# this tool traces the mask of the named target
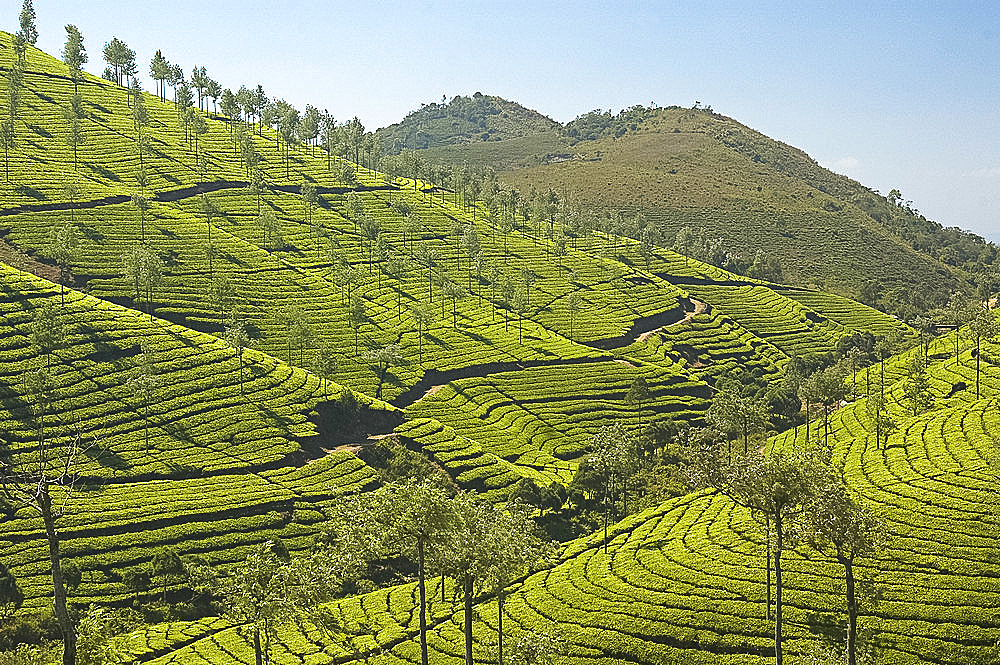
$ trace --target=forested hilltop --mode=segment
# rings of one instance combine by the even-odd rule
[[[398,123],[381,129],[377,132],[377,137],[384,150],[392,154],[397,154],[404,149],[421,149],[461,143],[470,143],[486,141],[501,141],[548,132],[558,131],[561,127],[557,122],[513,102],[477,92],[471,96],[457,96],[447,102],[425,104]]]
[[[169,47],[139,55],[117,38],[97,50],[70,24],[60,60],[37,49],[31,1],[25,0],[17,34],[0,33],[0,537],[0,665],[148,663],[157,665],[650,663],[979,665],[996,661],[1000,637],[995,442],[1000,436],[1000,324],[980,299],[954,294],[943,309],[905,322],[842,295],[783,283],[775,261],[757,260],[740,275],[737,255],[700,228],[669,236],[654,218],[608,214],[553,193],[522,194],[488,170],[431,168],[411,150],[387,156],[357,118],[338,120],[310,105],[300,110],[251,81],[216,82],[204,66],[175,62]],[[152,95],[136,81],[147,65],[156,85]],[[100,58],[108,65],[100,79],[83,69]],[[819,196],[802,183],[788,200]]]
[[[621,232],[638,239],[645,223],[654,223],[671,242],[682,229],[721,241],[720,250],[703,249],[702,258],[746,274],[759,251],[778,258],[784,270],[780,277],[794,284],[815,285],[857,298],[909,320],[918,312],[942,305],[954,290],[984,295],[996,290],[997,247],[977,235],[930,221],[896,190],[884,195],[821,167],[803,151],[770,138],[698,104],[695,108],[635,106],[616,114],[598,110],[583,114],[564,126],[536,130],[536,123],[526,124],[508,138],[455,136],[439,125],[431,143],[388,141],[389,134],[378,133],[386,150],[412,149],[430,164],[447,164],[455,171],[470,167],[495,167],[500,178],[524,194],[552,190],[589,208],[625,217]],[[419,116],[417,112],[393,127],[392,137],[404,136]]]

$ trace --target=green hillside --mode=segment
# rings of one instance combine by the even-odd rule
[[[458,95],[447,102],[425,104],[398,123],[379,130],[376,137],[384,150],[394,154],[403,149],[420,149],[467,143],[496,142],[527,137],[542,133],[556,132],[560,127],[558,123],[537,112],[496,96],[484,95],[478,92],[470,97]]]
[[[813,285],[872,303],[910,319],[914,313],[943,303],[956,289],[971,293],[980,283],[993,288],[985,276],[996,259],[996,248],[978,236],[929,221],[898,195],[883,196],[848,178],[822,168],[801,150],[767,137],[728,117],[706,110],[671,107],[648,109],[638,106],[615,114],[597,111],[582,115],[556,132],[535,133],[505,141],[482,143],[439,140],[436,146],[407,145],[430,163],[447,163],[456,168],[497,168],[502,179],[524,192],[553,188],[572,200],[605,213],[624,213],[627,222],[638,213],[671,240],[684,226],[719,239],[749,267],[759,250],[780,258],[784,280],[797,285]],[[626,225],[621,232],[638,237]]]
[[[830,426],[833,457],[858,495],[878,508],[888,523],[890,544],[877,560],[863,560],[861,576],[878,584],[878,603],[867,605],[863,618],[876,663],[992,663],[1000,630],[995,579],[997,518],[992,486],[997,482],[994,443],[1000,425],[994,404],[1000,391],[1000,373],[992,361],[983,380],[983,400],[947,395],[955,381],[975,382],[974,360],[966,348],[955,365],[949,338],[930,345],[933,409],[914,418],[893,371],[916,352],[889,361],[890,412],[900,426],[884,445],[876,445],[864,397],[835,412]],[[666,502],[614,525],[609,553],[604,554],[599,534],[570,543],[554,566],[522,580],[505,603],[505,625],[519,627],[544,626],[564,637],[572,662],[771,663],[771,623],[765,619],[764,544],[758,523],[722,495],[703,491]],[[306,632],[289,632],[280,657],[307,659],[339,656],[353,663],[352,653],[386,653],[369,660],[382,663],[419,663],[413,616],[406,598],[414,589],[406,585],[339,602],[331,609],[342,618],[349,644],[314,639]],[[804,653],[819,640],[835,641],[843,599],[842,569],[807,548],[799,548],[786,560],[789,652]],[[245,636],[223,623],[163,626],[129,638],[135,653],[166,644],[184,644],[168,658],[142,657],[139,662],[229,663],[250,648]],[[451,598],[441,602],[432,588],[433,662],[461,662],[461,614]],[[495,629],[496,603],[483,597],[477,629],[477,657],[486,658]],[[772,447],[804,446],[803,426],[769,441]],[[987,350],[993,358],[1000,348],[992,343]],[[375,638],[359,627],[374,627]]]
[[[842,296],[743,276],[675,252],[662,242],[573,227],[573,220],[529,217],[403,173],[356,164],[356,145],[315,146],[288,129],[293,115],[270,124],[202,111],[142,93],[149,122],[138,123],[126,88],[86,75],[74,86],[63,63],[28,46],[0,199],[0,473],[10,489],[13,469],[66,469],[52,485],[63,567],[51,566],[51,531],[32,507],[3,500],[0,559],[22,596],[11,601],[7,574],[0,575],[0,650],[58,636],[51,618],[53,570],[66,570],[71,610],[91,619],[107,608],[135,609],[137,621],[100,639],[122,663],[253,663],[253,631],[222,616],[219,602],[182,569],[164,572],[164,558],[232,573],[266,542],[279,541],[294,559],[310,551],[349,499],[399,478],[431,474],[452,492],[472,492],[498,504],[534,489],[550,497],[532,513],[554,543],[552,560],[513,582],[504,617],[513,633],[556,631],[563,637],[567,662],[765,662],[771,625],[763,617],[762,538],[750,516],[714,492],[690,492],[680,475],[685,453],[658,440],[668,431],[705,432],[718,395],[731,391],[785,410],[765,417],[753,446],[794,447],[804,434],[802,404],[784,381],[878,340],[897,351],[918,338],[906,323]],[[991,400],[1000,386],[992,343],[976,357],[986,366],[982,401],[954,384],[976,382],[970,348],[957,368],[946,357],[949,339],[931,345],[933,411],[908,418],[904,395],[906,355],[885,361],[892,415],[901,425],[888,447],[872,448],[863,399],[842,407],[831,417],[834,453],[853,489],[885,512],[893,538],[882,563],[864,561],[865,573],[880,574],[881,605],[864,610],[884,663],[979,663],[998,640],[988,541],[995,519],[984,501],[990,482]],[[336,630],[324,632],[306,618],[273,622],[272,663],[418,662],[415,562],[395,551],[375,561],[323,608]],[[839,623],[836,566],[801,546],[788,555],[788,650],[797,656]],[[596,434],[613,421],[654,446],[603,551],[598,493],[587,485]],[[435,575],[429,583],[432,662],[460,662],[463,644],[455,578]],[[476,660],[487,662],[497,601],[485,591],[476,596]],[[0,71],[12,71],[11,36],[0,32]],[[67,142],[74,103],[83,141]],[[10,99],[10,75],[0,78],[0,99]]]

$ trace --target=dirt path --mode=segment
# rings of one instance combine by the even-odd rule
[[[421,380],[391,400],[391,404],[401,409],[405,409],[435,392],[452,381],[459,379],[490,376],[489,375],[546,366],[559,366],[605,362],[612,361],[607,357],[576,357],[574,358],[534,359],[518,361],[500,361],[447,370],[426,369]]]
[[[58,283],[59,277],[59,269],[55,266],[40,262],[0,237],[0,261],[12,267],[35,275],[49,281]]]
[[[684,317],[679,321],[651,330],[644,332],[637,337],[636,341],[641,343],[646,341],[651,336],[667,328],[684,324],[691,321],[696,315],[708,312],[710,308],[709,304],[690,297],[690,300],[694,306],[693,310],[686,313]]]
[[[430,387],[424,394],[420,399],[424,399],[433,395],[447,384],[438,384]]]

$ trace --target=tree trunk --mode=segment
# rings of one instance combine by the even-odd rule
[[[260,637],[260,630],[259,626],[255,624],[254,627],[254,638],[255,660],[256,665],[262,665],[263,663],[262,649]]]
[[[771,613],[772,601],[771,592],[772,588],[771,571],[771,557],[772,555],[770,543],[770,517],[766,516],[765,532],[766,542],[766,620],[771,620]]]
[[[265,662],[269,664],[271,663],[271,638],[272,632],[270,628],[269,618],[264,618],[264,629],[265,633],[264,638],[264,644],[263,653]]]
[[[977,400],[980,399],[980,357],[981,355],[979,339],[977,337],[976,350],[976,394]]]
[[[853,562],[849,559],[840,555],[839,557],[845,568],[846,594],[848,617],[848,624],[847,645],[848,665],[856,665],[857,618],[857,606],[855,594],[855,579],[853,569]]]
[[[472,639],[473,597],[473,580],[471,574],[466,574],[463,581],[464,601],[464,626],[463,626],[465,638],[465,661],[466,665],[474,665],[473,660],[472,647],[473,643]]]
[[[880,399],[884,401],[884,359],[882,359],[880,363]]]
[[[776,543],[774,554],[775,586],[775,623],[774,630],[775,652],[775,665],[783,665],[782,640],[782,620],[783,616],[782,593],[782,581],[781,558],[783,547],[783,530],[782,517],[779,512],[775,517]]]
[[[53,584],[54,610],[59,627],[63,637],[64,645],[62,661],[63,665],[75,665],[76,659],[76,644],[77,640],[76,629],[69,614],[67,607],[67,596],[61,568],[61,558],[59,548],[59,537],[55,527],[55,519],[52,513],[51,498],[49,494],[47,481],[43,479],[39,486],[40,492],[38,502],[43,521],[49,548],[50,565]]]
[[[504,593],[502,588],[498,593],[498,665],[503,665],[504,661],[503,640],[504,635],[503,630],[503,615]]]
[[[609,507],[609,483],[608,479],[605,479],[604,495],[604,502],[605,506],[604,515],[604,552],[607,553],[608,549],[608,529]]]
[[[421,537],[418,541],[418,579],[419,601],[419,625],[421,657],[421,665],[428,665],[427,639],[426,634],[427,630],[426,611],[425,565],[424,541]]]

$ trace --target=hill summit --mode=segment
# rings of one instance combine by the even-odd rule
[[[558,122],[524,106],[497,96],[487,95],[477,92],[470,96],[456,96],[449,102],[422,104],[420,108],[410,113],[401,122],[379,130],[379,138],[386,152],[397,153],[404,148],[418,149],[485,141],[499,141],[559,130],[561,126]]]
[[[536,125],[522,123],[509,139],[495,133],[489,141],[473,140],[438,123],[433,141],[402,143],[428,163],[445,164],[454,169],[491,169],[523,195],[552,189],[596,214],[620,215],[627,221],[639,216],[655,223],[663,235],[672,239],[685,228],[712,240],[719,239],[726,255],[740,260],[723,266],[731,270],[740,262],[749,267],[760,252],[777,258],[784,268],[780,279],[802,286],[817,286],[856,298],[906,319],[944,303],[953,292],[988,294],[995,289],[990,276],[997,258],[996,246],[975,234],[929,220],[896,190],[886,195],[822,167],[803,150],[774,139],[708,107],[646,107],[639,105],[617,112],[594,110],[562,125],[553,122],[530,134]],[[393,126],[395,135],[418,135],[417,119],[430,105]],[[379,130],[385,147],[389,130]]]

